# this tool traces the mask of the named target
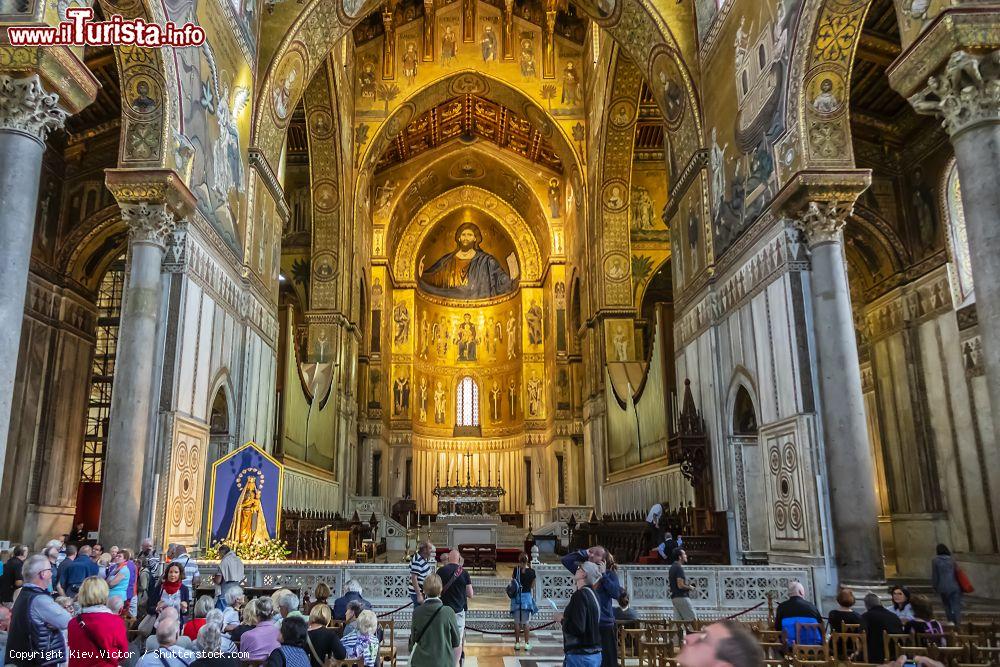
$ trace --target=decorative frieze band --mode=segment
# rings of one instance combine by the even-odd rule
[[[942,127],[952,136],[974,125],[984,122],[1000,122],[1000,49],[988,54],[975,55],[963,50],[959,50],[952,53],[942,73],[928,78],[926,87],[916,93],[908,99],[918,113],[942,117]]]
[[[3,73],[0,77],[0,129],[18,131],[28,134],[42,142],[46,140],[49,132],[63,127],[68,114],[59,105],[58,94],[45,92],[38,74],[23,78],[15,78]]]
[[[869,341],[875,341],[902,330],[905,326],[935,318],[952,309],[953,305],[949,289],[948,275],[943,267],[924,278],[896,289],[869,305],[865,310],[861,324],[863,328],[863,338]]]

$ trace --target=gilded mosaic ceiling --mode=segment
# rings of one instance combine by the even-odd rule
[[[447,101],[427,111],[408,124],[403,132],[399,133],[382,155],[377,165],[377,172],[405,162],[449,141],[456,140],[468,143],[479,137],[561,174],[563,166],[553,147],[524,116],[505,106],[474,95],[467,94]]]
[[[555,3],[561,5],[556,15],[554,33],[581,46],[586,39],[589,22],[575,7],[567,2]],[[355,45],[360,46],[382,36],[385,32],[382,11],[378,10],[368,15],[355,26],[353,33]],[[546,8],[541,0],[516,0],[513,4],[513,12],[518,18],[536,25],[540,30],[546,28]],[[395,25],[401,25],[424,17],[425,12],[423,0],[401,0],[395,4],[393,12],[393,21]],[[502,11],[506,8],[503,0],[486,0],[486,4],[491,5]],[[435,10],[454,4],[460,0],[446,0],[435,3]]]

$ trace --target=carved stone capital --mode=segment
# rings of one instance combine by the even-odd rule
[[[46,92],[42,85],[40,77],[36,74],[23,78],[16,78],[6,74],[0,74],[0,129],[22,132],[31,136],[44,143],[50,131],[62,128],[68,115],[66,111],[60,108],[58,95]]]
[[[979,123],[1000,123],[1000,50],[978,55],[962,50],[952,52],[942,71],[928,78],[925,87],[908,98],[917,113],[942,117],[942,125],[951,137]]]
[[[835,200],[830,201],[810,201],[806,208],[794,222],[795,226],[803,233],[810,248],[823,244],[838,242],[842,239],[841,233],[847,221],[853,210],[853,204],[842,204]]]
[[[135,243],[149,243],[164,248],[168,236],[175,230],[176,226],[173,213],[169,210],[165,204],[153,204],[146,202],[139,202],[135,204],[121,204],[122,218],[128,227],[131,241]]]

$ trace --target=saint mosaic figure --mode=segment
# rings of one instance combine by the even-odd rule
[[[393,401],[395,415],[405,415],[409,410],[409,396],[410,392],[409,383],[409,379],[406,375],[396,378],[393,389],[394,403]]]
[[[540,345],[543,341],[543,312],[541,306],[533,300],[526,314],[526,318],[528,330],[528,340],[530,345]]]
[[[496,61],[497,41],[491,25],[486,24],[481,42],[481,47],[483,62]]]
[[[428,387],[426,377],[421,377],[419,391],[419,420],[422,422],[426,422],[427,418],[427,397]]]
[[[443,424],[445,420],[445,399],[446,395],[442,385],[441,381],[437,381],[436,388],[434,393],[435,415],[435,423],[439,424]]]
[[[494,256],[480,248],[482,234],[478,226],[473,223],[463,223],[455,232],[456,249],[444,255],[421,273],[419,283],[421,289],[430,294],[455,299],[479,299],[500,296],[511,292],[515,286],[515,282]]]
[[[408,309],[405,302],[400,301],[395,305],[393,313],[393,319],[395,324],[394,341],[397,345],[405,344],[409,337],[409,324],[410,318]]]

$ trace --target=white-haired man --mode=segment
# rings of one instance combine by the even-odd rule
[[[179,624],[179,611],[174,607],[167,606],[162,608],[156,621],[154,627],[154,633],[147,638],[145,644],[145,650],[147,653],[158,649],[160,645],[158,640],[158,636],[155,631],[161,624],[171,620],[176,624]],[[182,648],[189,649],[193,649],[193,641],[181,634],[174,643]]]
[[[349,603],[356,601],[362,605],[363,609],[371,609],[371,604],[363,598],[363,589],[360,583],[352,579],[348,579],[344,585],[344,594],[335,600],[332,609],[332,618],[335,620],[346,620],[346,614]]]
[[[240,616],[242,607],[245,603],[245,595],[241,586],[238,585],[225,588],[221,597],[224,603],[224,605],[221,611],[224,620],[222,630],[226,633],[230,632],[236,628],[241,622]]]
[[[179,645],[178,641],[180,634],[178,621],[173,617],[157,622],[156,635],[158,647],[155,651],[143,655],[137,663],[137,667],[187,667],[197,658],[194,652]]]
[[[297,617],[305,619],[308,623],[307,617],[300,612],[299,607],[300,602],[298,596],[288,590],[279,596],[277,601],[278,605],[278,611],[282,620],[291,617]]]
[[[50,596],[53,564],[47,556],[38,554],[30,557],[21,569],[24,582],[13,608],[4,665],[36,665],[40,666],[60,664],[67,660],[66,647],[63,634],[71,619],[71,615]]]

